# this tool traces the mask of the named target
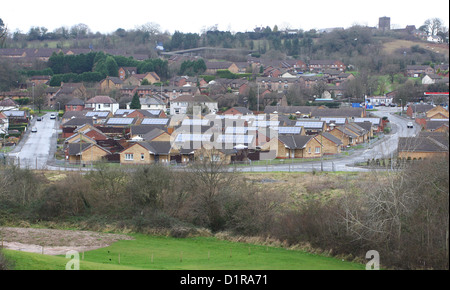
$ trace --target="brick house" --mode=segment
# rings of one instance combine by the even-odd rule
[[[280,159],[299,158],[316,158],[321,157],[321,150],[322,146],[317,137],[310,135],[280,135],[276,138],[274,138],[262,146],[261,151],[272,150],[274,147],[276,151],[276,158]]]
[[[118,75],[119,77],[122,81],[129,77],[131,75],[137,74],[137,67],[120,67],[118,71]]]
[[[146,165],[155,163],[159,163],[168,164],[170,161],[170,156],[172,147],[171,142],[160,141],[156,142],[137,142],[129,147],[120,152],[120,163],[126,165]]]
[[[346,65],[342,62],[338,60],[311,60],[309,63],[309,70],[313,72],[321,72],[325,70],[331,69],[335,69],[341,71],[345,71],[346,69]]]
[[[85,109],[85,105],[84,101],[78,98],[74,98],[68,102],[65,106],[65,110],[66,112],[71,111],[82,111]]]
[[[100,90],[103,92],[109,92],[113,90],[120,90],[122,86],[125,83],[118,77],[111,77],[109,76],[103,80],[99,82]]]
[[[213,75],[217,73],[218,70],[228,70],[232,73],[236,74],[239,72],[239,68],[238,67],[235,63],[231,62],[224,61],[224,62],[221,61],[217,62],[213,62],[209,61],[205,63],[207,68],[205,72],[207,74]]]
[[[443,133],[439,132],[422,132],[416,137],[400,137],[398,143],[398,158],[402,159],[411,160],[415,160],[434,158],[448,158],[448,149],[449,141],[447,132]]]
[[[72,164],[91,164],[97,162],[101,160],[106,156],[112,154],[108,150],[94,143],[70,143],[67,147],[65,152],[66,156],[66,160],[67,160]]]

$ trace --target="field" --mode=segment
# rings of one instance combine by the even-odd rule
[[[398,39],[394,40],[390,40],[384,43],[383,48],[383,50],[387,53],[391,54],[395,52],[396,50],[401,49],[411,48],[413,46],[417,45],[422,48],[428,50],[441,54],[445,54],[448,59],[449,55],[449,50],[447,45],[428,42],[424,42],[405,40]]]
[[[366,267],[361,264],[344,261],[334,258],[293,250],[277,247],[233,242],[221,240],[213,237],[196,237],[179,239],[161,236],[150,236],[138,234],[131,234],[134,240],[120,240],[107,247],[85,252],[80,252],[80,270],[108,270],[112,269],[121,270],[144,269],[163,270],[345,270],[361,270]],[[64,270],[70,258],[60,255],[56,256],[18,251],[4,250],[5,256],[15,261],[15,270]]]

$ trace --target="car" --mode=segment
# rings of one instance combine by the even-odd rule
[[[37,121],[42,121],[42,118],[41,117],[37,117]]]
[[[31,131],[32,133],[36,133],[37,132],[37,128],[35,127],[33,127]]]
[[[407,124],[407,128],[413,128],[414,126],[412,122],[408,122]]]
[[[50,119],[55,119],[56,118],[56,114],[55,113],[51,113],[50,115]]]

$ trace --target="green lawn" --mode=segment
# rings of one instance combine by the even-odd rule
[[[134,234],[135,240],[125,240],[119,241],[108,247],[84,253],[84,259],[80,263],[80,270],[139,269],[172,270],[346,270],[364,270],[366,265],[343,261],[339,259],[308,253],[302,251],[225,241],[214,238],[203,237],[179,239],[166,237],[150,236]],[[4,250],[5,256],[15,261],[15,270],[64,270],[66,264],[69,260],[62,256],[52,256],[8,250]],[[80,252],[80,260],[83,254]]]

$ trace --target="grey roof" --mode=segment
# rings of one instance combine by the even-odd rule
[[[71,156],[80,154],[80,152],[82,152],[92,145],[92,143],[72,143],[68,144],[68,154],[71,155]],[[81,146],[81,151],[80,149]]]
[[[66,105],[78,105],[76,106],[82,105],[80,106],[84,105],[84,101],[78,98],[73,98],[73,99],[69,101]]]
[[[338,145],[342,145],[343,144],[341,140],[331,134],[327,132],[323,132],[322,134],[324,138],[328,139],[329,140]]]
[[[87,124],[93,124],[93,119],[91,118],[82,117],[78,118],[75,118],[71,119],[62,125],[65,126],[79,126]]]
[[[278,138],[287,148],[292,149],[303,149],[308,142],[314,137],[312,136],[292,135],[279,135]]]
[[[447,139],[447,143],[442,143],[434,138],[430,137],[400,137],[398,143],[398,151],[421,152],[443,152],[448,151],[448,137]]]
[[[154,139],[167,131],[163,130],[162,130],[158,128],[153,128],[152,130],[145,134],[143,136],[144,141],[150,141]]]
[[[435,130],[443,126],[445,126],[449,127],[449,122],[448,120],[444,121],[439,121],[435,120],[437,121],[427,121],[426,125],[426,129],[429,130]]]
[[[164,141],[160,142],[139,142],[139,144],[140,144],[147,149],[148,149],[151,154],[160,155],[167,155],[169,154],[172,147],[172,146],[171,142],[167,141],[168,142]]]

